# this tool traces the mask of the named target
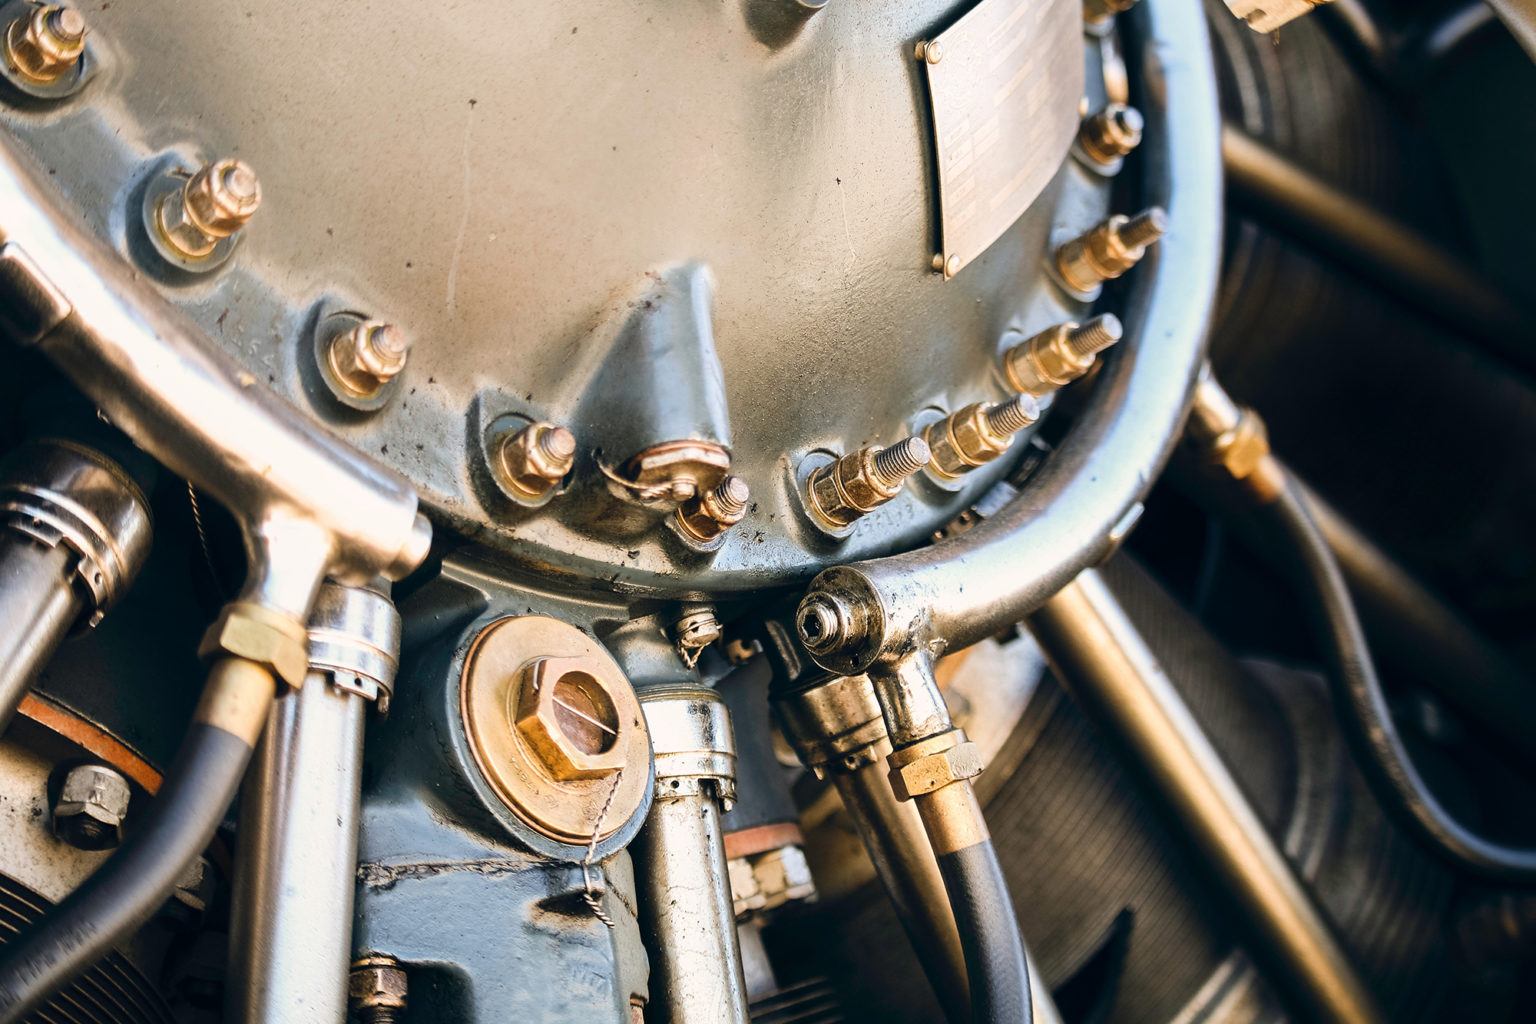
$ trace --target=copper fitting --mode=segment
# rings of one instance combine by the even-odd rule
[[[1084,119],[1080,125],[1078,144],[1080,151],[1096,164],[1104,168],[1113,168],[1140,144],[1144,127],[1144,119],[1138,110],[1125,104],[1111,103],[1102,110]]]
[[[30,79],[43,84],[55,82],[76,68],[84,54],[84,43],[87,30],[85,18],[74,8],[57,5],[38,6],[15,18],[6,29],[5,42],[6,56],[20,73]]]
[[[537,421],[503,438],[499,447],[499,475],[503,484],[516,495],[530,501],[541,499],[558,486],[573,468],[577,446],[575,436],[565,427]]]
[[[929,464],[931,456],[928,444],[920,437],[910,437],[890,447],[871,446],[849,454],[812,472],[806,486],[808,506],[816,518],[826,525],[836,528],[845,527],[894,498],[900,491],[904,482]]]
[[[410,348],[409,340],[398,327],[376,320],[365,320],[348,330],[337,334],[331,341],[328,352],[332,373],[343,386],[360,397],[372,397],[405,368]]]
[[[253,170],[245,162],[235,159],[223,159],[205,165],[189,178],[181,190],[166,194],[161,202],[156,220],[162,237],[178,255],[190,260],[202,259],[211,255],[220,242],[237,234],[253,216],[261,201],[260,184]]]
[[[1264,422],[1254,410],[1238,405],[1224,390],[1211,374],[1207,365],[1196,387],[1186,430],[1190,438],[1203,448],[1208,461],[1241,485],[1258,501],[1266,503],[1278,497],[1285,488],[1285,470],[1271,452]]]
[[[1054,326],[1009,349],[1003,356],[1003,365],[1009,384],[1017,391],[1039,397],[1080,378],[1092,367],[1099,353],[1116,343],[1123,335],[1122,325],[1114,314],[1103,314],[1080,325],[1069,321]]]
[[[674,513],[677,526],[684,535],[703,544],[714,541],[743,519],[747,511],[750,492],[747,482],[739,476],[728,475],[713,488],[681,504]]]
[[[1057,270],[1064,282],[1078,292],[1091,293],[1104,281],[1119,277],[1141,260],[1147,247],[1155,242],[1166,232],[1168,223],[1165,211],[1159,207],[1152,207],[1131,219],[1117,214],[1086,233],[1062,245],[1055,254]]]
[[[926,427],[923,436],[933,454],[927,471],[942,479],[953,479],[1004,454],[1010,446],[1014,435],[1038,421],[1040,410],[1034,396],[1026,393],[999,404],[976,403]]]

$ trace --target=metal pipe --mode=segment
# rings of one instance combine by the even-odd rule
[[[14,712],[81,614],[85,604],[73,586],[75,557],[61,545],[48,546],[22,534],[0,533],[0,656],[0,732],[7,728]]]
[[[35,344],[109,419],[158,460],[219,500],[242,521],[253,560],[244,597],[303,621],[321,577],[326,573],[348,584],[361,584],[380,574],[399,579],[426,556],[431,528],[418,512],[416,495],[405,481],[309,423],[228,356],[211,345],[195,325],[70,211],[6,132],[0,135],[0,329],[22,344]]]
[[[1203,8],[1191,0],[1141,4],[1123,16],[1142,42],[1139,104],[1148,122],[1139,154],[1146,188],[1139,205],[1158,204],[1167,209],[1169,232],[1128,278],[1121,317],[1127,332],[1104,366],[1073,428],[1011,503],[976,527],[930,547],[826,570],[814,580],[806,602],[826,604],[832,631],[807,648],[824,669],[849,676],[924,648],[933,653],[962,648],[1017,622],[1083,569],[1097,563],[1115,547],[1117,529],[1142,498],[1170,454],[1203,353],[1218,273],[1222,211],[1218,105]]]
[[[1125,751],[1134,764],[1131,774],[1145,778],[1171,811],[1239,909],[1257,941],[1251,951],[1272,970],[1305,1018],[1355,1022],[1382,1020],[1372,997],[1323,914],[1278,847],[1143,638],[1096,571],[1089,570],[1046,603],[1028,623],[1070,693]]]
[[[817,777],[832,781],[947,1017],[955,1021],[969,1020],[969,992],[961,941],[938,866],[916,805],[896,798],[885,772],[885,760],[893,751],[873,686],[867,676],[838,677],[820,685],[775,699],[775,709],[804,766]]]
[[[640,693],[655,757],[655,800],[635,843],[641,900],[640,919],[652,960],[651,993],[647,1019],[668,1024],[748,1024],[748,1005],[721,824],[722,807],[734,801],[735,755],[728,711],[717,693],[706,688],[682,685],[657,687]]]
[[[1321,179],[1232,126],[1224,127],[1221,134],[1221,151],[1228,184],[1236,198],[1275,228],[1330,251],[1350,268],[1387,289],[1403,301],[1439,319],[1457,333],[1471,332],[1501,357],[1529,373],[1536,372],[1536,363],[1525,344],[1533,329],[1531,316],[1437,245]]]
[[[275,701],[243,790],[234,893],[226,1019],[256,1024],[291,1020],[297,1006],[308,1019],[341,1021],[346,1013],[357,856],[364,722],[369,707],[387,697],[395,677],[401,621],[389,598],[375,591],[327,584],[321,591],[309,627],[310,671],[302,687],[290,690]]]
[[[20,702],[70,630],[78,625],[95,625],[136,576],[149,552],[152,519],[143,492],[116,463],[94,449],[68,441],[49,439],[26,443],[10,454],[0,478],[0,624],[0,731],[6,727]]]

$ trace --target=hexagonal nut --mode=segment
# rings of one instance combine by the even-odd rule
[[[249,602],[233,602],[225,607],[205,634],[199,649],[199,655],[206,660],[223,655],[233,655],[265,666],[293,688],[301,685],[308,671],[307,633],[303,625],[290,617]]]
[[[574,466],[576,448],[574,439],[567,429],[546,423],[533,423],[502,439],[500,447],[501,478],[510,489],[531,499],[541,497],[559,485]]]
[[[1250,410],[1244,409],[1236,426],[1217,437],[1211,445],[1212,459],[1235,479],[1242,480],[1252,475],[1270,452],[1265,425],[1260,417]]]
[[[980,774],[984,766],[979,748],[971,741],[964,741],[944,750],[923,756],[909,763],[891,768],[889,774],[890,782],[897,798],[904,801],[940,789],[953,783],[968,780]]]
[[[58,800],[53,811],[53,828],[58,837],[79,849],[98,850],[116,847],[121,841],[123,824],[130,802],[131,792],[127,781],[113,769],[97,765],[82,765],[71,769],[64,779]]]
[[[379,958],[375,960],[366,960],[354,965],[349,975],[348,988],[349,1003],[356,1009],[405,1009],[407,1005],[408,985],[406,972],[394,962]]]
[[[581,657],[550,657],[536,660],[523,668],[517,694],[515,717],[516,727],[544,769],[558,780],[588,779],[609,775],[625,766],[625,746],[619,743],[619,731],[623,728],[611,693],[618,684],[606,677],[606,667],[594,659]]]

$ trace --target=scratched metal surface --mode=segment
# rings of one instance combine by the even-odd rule
[[[798,452],[899,440],[917,410],[1004,396],[993,365],[1004,338],[1077,313],[1039,272],[1050,232],[1091,223],[1104,213],[1108,188],[1053,152],[1040,154],[1046,185],[1037,202],[952,282],[931,272],[939,214],[924,85],[912,45],[966,13],[967,3],[883,0],[831,4],[793,29],[763,0],[529,3],[486,0],[440,4],[138,0],[88,11],[102,71],[78,98],[54,107],[0,110],[85,218],[127,253],[136,188],[168,158],[236,154],[260,173],[265,201],[234,260],[214,276],[191,282],[156,281],[257,376],[326,428],[391,463],[414,481],[440,523],[494,549],[496,558],[549,575],[659,593],[738,591],[804,579],[826,564],[917,545],[988,483],[984,472],[959,494],[913,487],[835,546],[804,531],[786,473]],[[656,276],[694,262],[714,278],[713,336],[725,382],[735,468],[753,487],[753,509],[711,561],[680,553],[663,530],[620,538],[582,516],[601,483],[587,457],[574,490],[534,516],[508,516],[472,482],[471,410],[527,412],[570,423],[580,436],[604,427],[601,407],[587,400],[618,326]],[[396,321],[416,342],[398,397],[372,417],[337,411],[308,388],[306,324],[321,301]],[[1086,49],[1075,33],[1068,41],[1028,38],[1015,57],[1077,67]]]
[[[942,250],[946,260],[957,256],[963,269],[1007,231],[1046,187],[1072,141],[1077,126],[1076,101],[1083,93],[1083,65],[1074,42],[1081,33],[1081,5],[1075,0],[985,0],[937,37],[942,59],[924,65],[930,95],[939,172]]]

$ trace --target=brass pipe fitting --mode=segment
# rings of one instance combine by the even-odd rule
[[[1039,421],[1040,409],[1034,397],[1026,393],[1001,403],[975,403],[927,427],[922,434],[933,456],[927,468],[930,473],[942,479],[954,479],[1003,455],[1010,448],[1014,435]]]
[[[1154,206],[1132,218],[1116,214],[1082,235],[1060,246],[1055,253],[1055,267],[1063,282],[1079,293],[1092,294],[1104,281],[1118,278],[1142,259],[1148,246],[1152,245],[1166,233],[1168,225],[1167,215],[1161,207]]]
[[[1080,378],[1091,369],[1100,353],[1118,342],[1123,335],[1122,323],[1112,314],[1103,314],[1081,324],[1069,321],[1054,326],[1009,349],[1003,356],[1003,368],[1010,387],[1025,394],[1040,397]]]
[[[278,679],[295,688],[301,686],[308,672],[309,663],[307,630],[303,624],[287,614],[250,601],[234,601],[225,606],[203,637],[199,651],[200,657],[215,660],[216,664],[231,659],[242,660],[262,667]]]
[[[534,422],[503,438],[499,445],[498,477],[503,485],[515,496],[527,501],[538,501],[557,488],[574,466],[577,444],[574,435],[566,427],[544,422]]]
[[[932,456],[928,445],[921,437],[910,437],[888,448],[871,446],[849,454],[812,472],[806,486],[807,506],[817,519],[831,528],[845,527],[896,497],[905,481],[929,464]]]
[[[5,34],[5,56],[22,75],[39,83],[46,84],[56,82],[78,66],[83,56],[87,27],[83,16],[74,8],[58,5],[46,5],[33,8],[29,14],[21,14],[8,25]]]
[[[1081,124],[1077,141],[1080,152],[1100,168],[1110,169],[1118,167],[1121,161],[1141,143],[1145,120],[1136,108],[1120,103],[1110,103],[1100,111],[1084,119]]]
[[[1276,499],[1286,488],[1286,470],[1271,453],[1264,421],[1254,410],[1238,405],[1215,380],[1208,365],[1203,371],[1195,390],[1186,431],[1189,437],[1204,449],[1207,460],[1241,485],[1257,501],[1266,504]]]
[[[154,222],[161,237],[173,252],[187,260],[203,260],[213,255],[220,242],[238,234],[254,215],[261,202],[261,189],[258,179],[249,165],[238,159],[227,158],[206,164],[188,179],[180,190],[167,193],[160,202]]]
[[[717,540],[746,516],[751,489],[743,478],[735,475],[727,475],[718,485],[683,503],[674,511],[675,525],[684,536],[701,544],[708,544]]]

